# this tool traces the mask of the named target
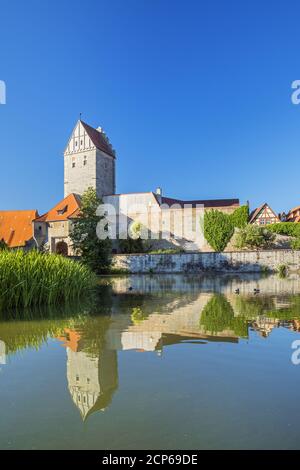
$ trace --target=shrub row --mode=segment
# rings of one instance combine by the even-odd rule
[[[300,237],[300,225],[299,223],[289,222],[282,222],[280,223],[272,224],[268,225],[268,230],[273,232],[277,234],[296,237]]]

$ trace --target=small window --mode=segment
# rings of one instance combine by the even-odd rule
[[[80,143],[80,145],[83,145],[83,140],[81,140]]]
[[[75,162],[72,162],[72,168],[75,168]]]
[[[67,211],[68,207],[68,205],[65,206],[59,209],[57,209],[57,213],[60,215],[62,215]]]
[[[85,165],[86,167],[87,161],[85,156],[83,163],[84,167]]]
[[[76,140],[75,142],[75,146],[77,147],[78,146],[78,142]]]
[[[78,383],[79,380],[79,376],[77,374],[76,376],[76,380]]]

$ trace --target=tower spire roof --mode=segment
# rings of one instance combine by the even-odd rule
[[[107,138],[103,132],[92,127],[80,119],[80,121],[82,125],[86,131],[91,140],[95,146],[95,147],[109,155],[115,158],[115,152],[113,148]]]

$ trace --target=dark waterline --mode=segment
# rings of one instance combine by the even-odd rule
[[[70,306],[58,311],[22,312],[9,313],[0,320],[0,448],[5,449],[228,449],[251,448],[300,449],[300,427],[298,405],[300,367],[293,363],[298,356],[291,343],[300,339],[300,278],[296,276],[284,280],[277,277],[241,276],[190,277],[177,275],[151,276],[105,277],[100,280],[101,290],[98,297],[83,305]]]

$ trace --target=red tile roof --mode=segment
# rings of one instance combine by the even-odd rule
[[[108,140],[105,136],[104,134],[90,126],[86,123],[82,121],[81,122],[81,123],[93,143],[98,149],[115,158],[115,153],[111,145]]]
[[[81,205],[81,201],[80,196],[72,193],[65,198],[56,205],[49,211],[41,216],[36,218],[36,221],[41,222],[65,221],[69,219],[77,216]]]
[[[28,241],[30,241],[33,237],[33,228],[32,224],[33,220],[37,218],[38,214],[37,210],[18,210],[16,211],[0,211],[0,240],[4,240],[10,248],[24,247]]]
[[[300,220],[300,215],[297,215],[297,212],[300,211],[300,206],[296,206],[288,212],[286,220],[292,222],[299,222]]]

